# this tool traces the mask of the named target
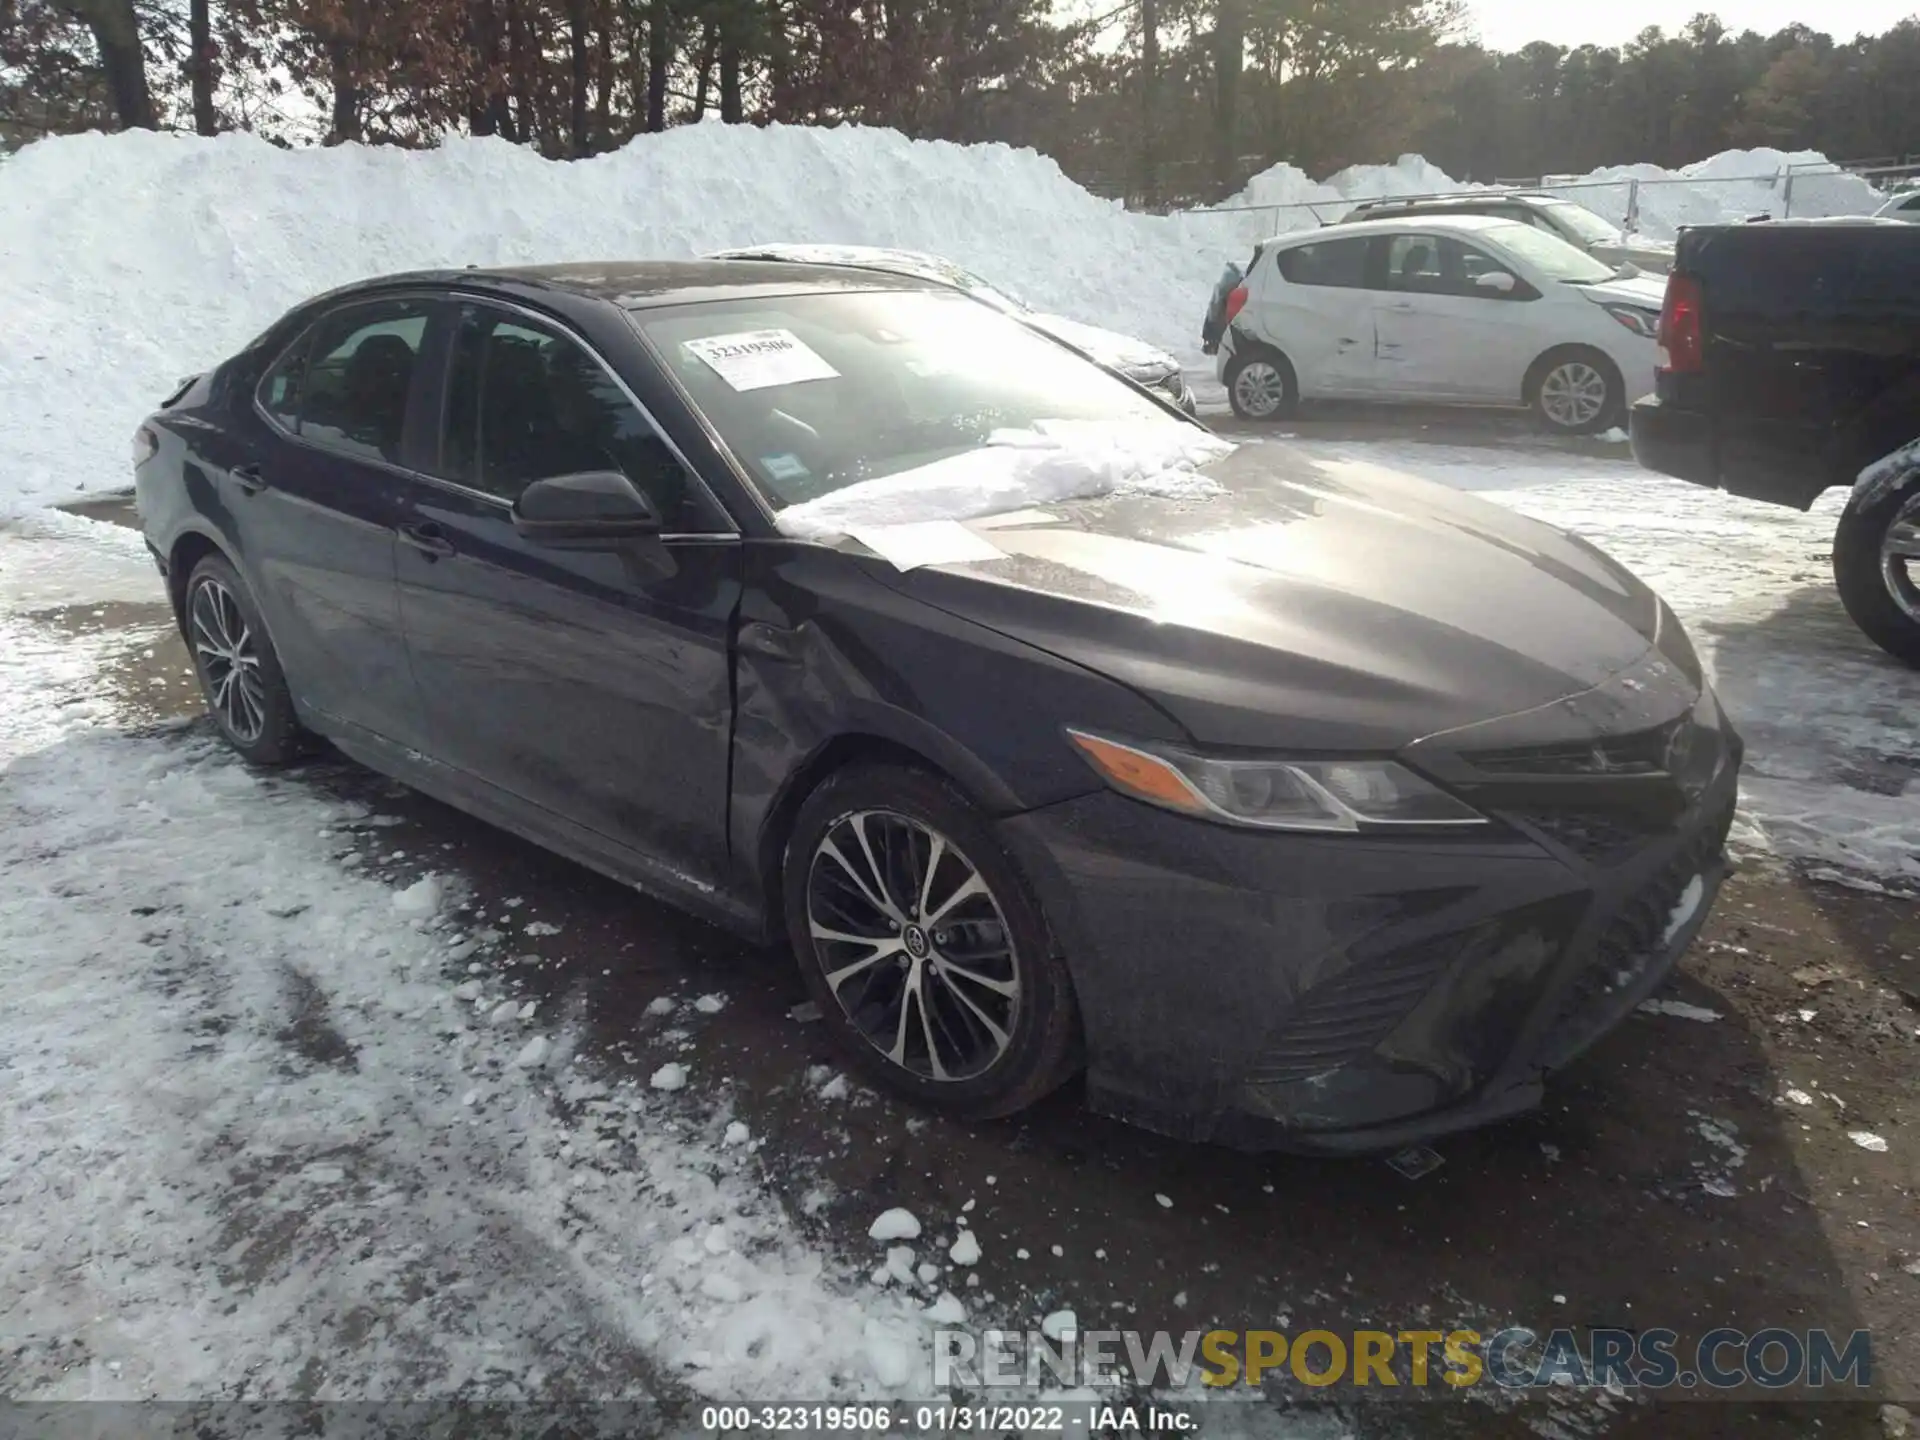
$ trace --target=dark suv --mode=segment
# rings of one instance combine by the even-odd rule
[[[1664,275],[1669,270],[1674,255],[1673,246],[1626,232],[1588,208],[1548,194],[1493,191],[1369,200],[1357,204],[1344,219],[1350,221],[1416,216],[1481,215],[1518,221],[1550,233],[1611,266],[1629,264],[1642,271]]]
[[[1832,486],[1856,487],[1835,533],[1834,566],[1840,595],[1859,628],[1891,654],[1920,666],[1920,248],[1920,228],[1886,220],[1771,221],[1684,230],[1660,319],[1655,393],[1632,407],[1633,452],[1644,467],[1751,498],[1806,509]]]

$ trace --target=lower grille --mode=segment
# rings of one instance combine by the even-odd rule
[[[1514,819],[1532,827],[1586,860],[1600,863],[1647,840],[1649,828],[1635,823],[1635,818],[1630,812],[1563,809],[1510,812]]]
[[[1545,1063],[1551,1068],[1587,1046],[1616,1021],[1619,1002],[1666,953],[1666,932],[1674,911],[1690,882],[1704,871],[1723,846],[1733,818],[1733,804],[1730,800],[1684,849],[1624,907],[1598,939],[1593,956],[1584,964],[1563,998],[1544,1040]]]
[[[1454,934],[1357,964],[1309,989],[1247,1075],[1248,1080],[1272,1082],[1294,1081],[1348,1064],[1374,1048],[1404,1019],[1471,938],[1471,934]]]

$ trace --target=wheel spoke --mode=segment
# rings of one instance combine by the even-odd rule
[[[870,906],[881,915],[898,918],[898,911],[872,887],[830,837],[820,846],[820,852],[834,860]]]
[[[1897,522],[1888,529],[1882,546],[1883,554],[1893,558],[1906,560],[1920,559],[1920,520]]]
[[[830,988],[837,993],[846,980],[868,969],[881,960],[903,953],[903,944],[897,936],[877,937],[862,936],[832,929],[809,919],[810,931],[816,941],[867,946],[871,947],[868,953],[839,968],[823,973]]]
[[[1005,1049],[1009,1040],[1009,1035],[976,1001],[963,990],[949,983],[944,983],[944,990],[965,1006],[994,1039],[997,1054]]]
[[[913,994],[918,1012],[930,1067],[936,1080],[944,1080],[950,1078],[946,1068],[941,1061],[925,991],[925,967],[916,967]]]
[[[946,849],[944,838],[936,834],[931,836],[930,849],[918,895],[916,915],[931,917],[931,891],[933,883]],[[930,917],[926,923],[932,923]]]
[[[263,697],[255,692],[255,688],[246,672],[237,670],[237,687],[241,702],[246,714],[246,732],[249,737],[256,736],[264,729],[265,719]]]
[[[196,604],[192,617],[192,627],[196,634],[195,649],[203,652],[225,656],[227,647],[218,641],[212,633],[201,607]]]
[[[899,1011],[893,1044],[887,1051],[888,1058],[896,1064],[906,1067],[906,1044],[908,1029],[908,1002],[918,999],[919,990],[918,977],[920,972],[917,967],[910,975],[899,996]]]
[[[1019,989],[1017,980],[1001,980],[987,975],[943,953],[938,970],[942,978],[950,982],[955,977],[961,978],[1009,999],[1017,996]]]
[[[922,923],[929,926],[939,924],[960,902],[977,895],[985,895],[987,891],[978,874],[970,869],[966,879],[936,910],[923,912]]]
[[[884,913],[897,920],[903,919],[899,905],[894,901],[892,887],[888,884],[887,873],[875,853],[867,832],[868,813],[862,812],[851,817],[850,823],[877,894],[877,902]]]

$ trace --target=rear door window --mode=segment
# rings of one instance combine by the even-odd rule
[[[1368,241],[1364,238],[1349,238],[1306,244],[1281,251],[1275,260],[1284,278],[1290,283],[1300,285],[1360,289],[1366,286],[1366,260]]]
[[[401,460],[401,445],[416,365],[433,305],[427,300],[407,299],[369,303],[338,311],[322,320],[313,334],[300,399],[299,432],[303,439],[358,457],[398,464]]]

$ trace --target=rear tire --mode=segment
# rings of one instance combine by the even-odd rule
[[[1283,420],[1293,415],[1298,405],[1298,384],[1292,366],[1279,352],[1257,346],[1235,356],[1227,367],[1224,378],[1230,404],[1235,415],[1244,420],[1267,422]]]
[[[1600,352],[1584,347],[1567,347],[1545,353],[1533,366],[1527,379],[1526,400],[1540,425],[1551,433],[1565,435],[1590,435],[1617,423],[1625,411],[1624,383],[1612,362]]]
[[[1028,886],[978,810],[945,779],[907,765],[866,763],[833,773],[801,806],[783,861],[784,919],[803,977],[826,1025],[852,1064],[881,1087],[964,1118],[993,1118],[1024,1109],[1055,1089],[1079,1067],[1078,1020],[1070,980]]]
[[[1862,506],[1857,498],[1849,500],[1836,529],[1833,562],[1837,587],[1844,606],[1860,630],[1890,655],[1920,668],[1920,458],[1891,487]]]
[[[271,767],[287,764],[304,750],[306,737],[299,725],[281,666],[250,591],[233,566],[221,555],[207,555],[192,570],[182,599],[181,628],[212,718],[229,745],[252,764]]]

